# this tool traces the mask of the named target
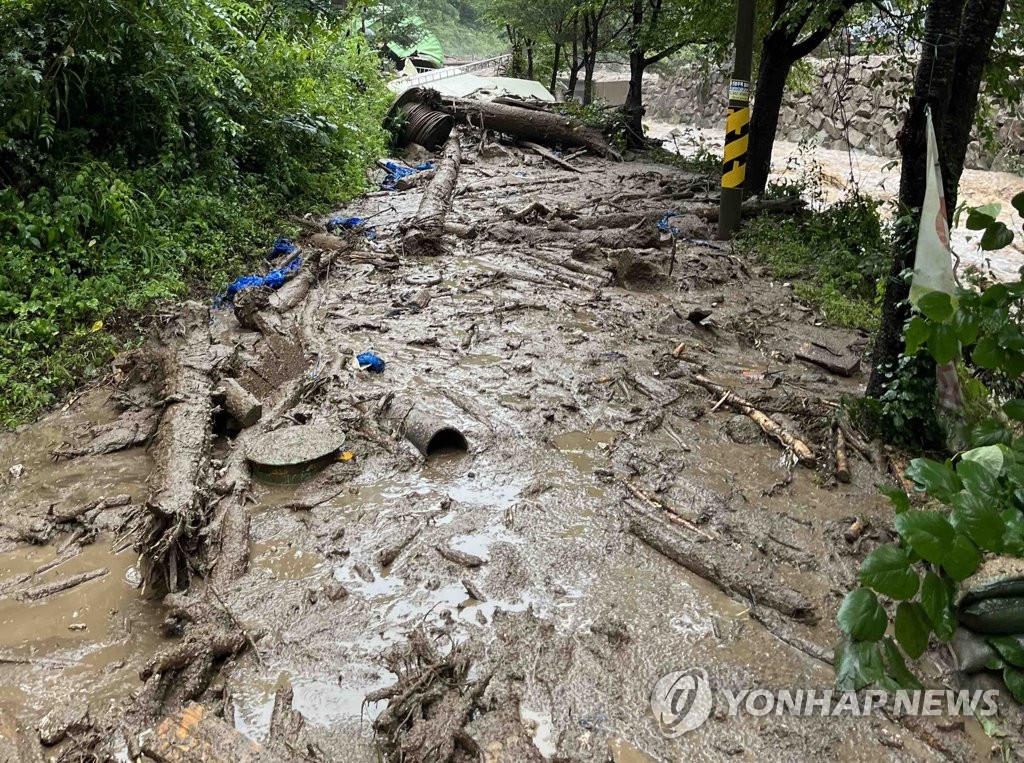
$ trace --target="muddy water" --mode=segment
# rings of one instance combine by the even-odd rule
[[[784,141],[776,141],[772,160],[772,180],[819,182],[825,203],[834,202],[853,188],[882,201],[892,201],[898,196],[900,172],[899,161],[857,150],[845,151],[804,146]],[[1018,235],[1012,245],[996,252],[985,252],[980,247],[980,232],[967,230],[962,224],[951,232],[951,245],[964,266],[971,264],[988,271],[1001,280],[1019,279],[1018,271],[1024,264],[1024,237],[1020,218],[1008,202],[1024,189],[1024,178],[1010,173],[965,169],[961,178],[958,203],[974,207],[995,203],[1001,205],[999,219]],[[673,150],[677,145],[683,154],[703,149],[719,155],[724,142],[720,131],[692,126],[652,122],[650,126],[652,136],[667,139],[666,147]]]
[[[649,691],[661,675],[677,669],[701,666],[718,688],[830,687],[832,668],[786,645],[751,619],[748,600],[724,592],[648,548],[625,531],[625,479],[648,490],[752,554],[771,556],[775,574],[812,598],[823,620],[818,626],[793,625],[800,636],[831,649],[835,607],[851,583],[855,561],[834,534],[862,513],[884,524],[888,511],[873,489],[880,476],[856,459],[852,484],[824,491],[815,472],[798,468],[788,486],[779,448],[757,435],[745,445],[733,441],[726,428],[732,416],[686,380],[698,368],[749,396],[768,394],[776,383],[831,401],[857,389],[858,380],[837,381],[786,358],[808,337],[839,347],[857,338],[822,326],[791,294],[753,272],[740,279],[727,259],[709,251],[682,252],[675,275],[660,292],[643,294],[610,287],[593,296],[559,285],[494,278],[476,257],[482,254],[512,272],[533,249],[515,244],[500,248],[459,241],[453,254],[383,272],[341,260],[317,293],[324,352],[376,350],[389,364],[381,377],[343,368],[342,379],[302,404],[303,414],[346,428],[354,462],[334,465],[306,486],[255,486],[249,572],[219,594],[258,643],[225,671],[239,730],[265,740],[276,686],[287,678],[312,737],[331,761],[379,761],[371,722],[385,705],[363,703],[366,694],[394,683],[385,656],[424,627],[443,651],[460,644],[475,653],[474,677],[494,671],[489,695],[498,706],[519,698],[524,724],[544,755],[588,763],[692,760],[940,759],[919,740],[883,719],[731,718],[718,713],[698,731],[677,740],[663,738],[650,717]],[[123,580],[131,555],[109,556],[109,536],[51,574],[107,566],[111,574],[37,606],[2,600],[0,650],[75,664],[0,664],[6,700],[31,719],[62,691],[103,701],[138,686],[135,671],[159,647],[158,612]],[[1,465],[21,461],[28,471],[5,495],[5,512],[73,491],[77,501],[125,491],[140,501],[151,464],[142,450],[82,462],[52,464],[45,454],[75,423],[58,418],[0,441]],[[627,186],[654,193],[664,168],[588,162],[572,191],[552,182],[560,171],[528,160],[486,168],[491,174],[516,172],[540,183],[531,191],[503,188],[457,199],[453,219],[484,226],[499,205],[518,208],[531,200],[596,208]],[[390,444],[363,439],[351,422],[391,391],[413,399],[448,400],[453,420],[467,435],[470,452],[425,459],[366,415],[362,422]],[[410,274],[428,269],[443,278],[427,310],[395,311]],[[23,546],[7,553],[3,578],[40,566],[54,552]],[[416,194],[402,194],[400,211],[377,217],[378,238],[386,241],[415,206]],[[285,508],[295,497],[330,488],[333,498],[305,512]],[[697,327],[679,315],[713,302],[715,326]],[[344,211],[364,217],[386,208],[388,199],[366,198]],[[385,569],[377,554],[415,531],[417,535]],[[473,555],[483,563],[468,567],[441,557],[438,546]],[[462,184],[486,177],[467,161]],[[696,360],[686,362],[670,354],[681,341]],[[695,289],[689,276],[700,267],[708,287]],[[37,611],[44,620],[38,639],[29,624]],[[325,316],[340,305],[347,311],[343,323]],[[887,734],[904,746],[898,754],[882,743]],[[528,304],[530,309],[495,311],[505,304]],[[967,741],[970,753],[984,753],[984,744]],[[772,376],[741,374],[771,366]]]
[[[9,590],[0,600],[0,706],[24,719],[38,719],[56,705],[89,702],[96,708],[120,699],[139,686],[138,667],[162,646],[159,611],[139,598],[137,558],[130,550],[114,555],[111,550],[114,536],[102,531],[93,543],[79,549],[75,544],[58,556],[66,561],[50,567],[58,557],[56,546],[19,546],[0,551],[0,586]],[[138,501],[145,495],[145,480],[152,465],[142,449],[53,463],[48,453],[64,441],[74,442],[82,426],[113,420],[117,414],[106,403],[108,392],[90,392],[72,410],[55,412],[30,429],[0,434],[0,466],[7,474],[6,484],[0,483],[0,504],[4,512],[44,513],[50,505],[70,507],[106,496],[128,494]],[[35,602],[17,600],[18,591],[106,567],[107,575]],[[25,469],[17,479],[7,470],[18,463]]]

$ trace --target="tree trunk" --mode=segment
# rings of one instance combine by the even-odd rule
[[[930,0],[925,23],[925,39],[906,118],[898,139],[902,161],[899,205],[903,213],[895,231],[893,258],[881,309],[881,323],[875,342],[872,358],[872,372],[865,394],[878,398],[883,393],[888,374],[895,365],[903,349],[902,329],[908,315],[908,285],[900,275],[913,265],[920,208],[924,200],[926,169],[926,135],[925,106],[931,107],[943,168],[943,182],[949,219],[955,207],[957,190],[976,109],[982,71],[1005,7],[1004,0]],[[959,42],[950,36],[949,30],[960,30]]]
[[[627,147],[633,149],[640,149],[646,146],[642,121],[645,111],[643,104],[642,84],[646,63],[644,51],[635,49],[630,52],[630,80],[625,102],[623,108],[626,124],[626,137]]]
[[[571,98],[575,99],[579,73],[582,63],[579,53],[579,42],[578,19],[575,15],[572,22],[571,57],[571,61],[569,64],[569,77],[567,85],[567,98]]]
[[[554,50],[552,71],[549,90],[552,95],[557,98],[557,94],[556,90],[562,50],[562,42],[554,42]]]
[[[584,18],[584,49],[583,53],[584,73],[584,90],[582,102],[584,106],[593,102],[593,80],[596,64],[599,30],[599,22],[588,13]]]
[[[534,80],[534,41],[527,37],[525,44],[527,59],[527,79]]]
[[[746,196],[763,194],[770,172],[772,154],[787,78],[793,63],[790,52],[792,40],[781,31],[773,31],[765,40],[757,79],[749,133],[747,173],[745,183]]]

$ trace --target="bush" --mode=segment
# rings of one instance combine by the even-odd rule
[[[326,208],[363,190],[366,166],[385,151],[381,121],[391,99],[379,75],[379,62],[345,18],[320,12],[310,3],[89,0],[20,0],[0,6],[0,236],[5,258],[0,277],[0,422],[13,425],[52,403],[61,391],[99,369],[119,343],[102,322],[114,313],[135,314],[154,299],[216,293],[234,276],[256,267],[256,253],[274,239],[285,209]]]
[[[835,324],[871,330],[876,327],[878,286],[887,271],[890,255],[885,229],[880,220],[877,201],[856,194],[830,206],[822,212],[784,218],[765,215],[748,222],[737,239],[771,268],[776,277],[804,282],[797,285],[797,294],[821,307],[827,320]],[[793,192],[796,187],[788,187],[786,192]]]

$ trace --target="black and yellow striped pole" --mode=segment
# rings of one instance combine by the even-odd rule
[[[729,88],[729,100],[726,127],[718,235],[718,240],[729,240],[740,221],[746,169],[750,114],[752,55],[756,0],[738,0],[735,39],[735,60],[733,73]]]

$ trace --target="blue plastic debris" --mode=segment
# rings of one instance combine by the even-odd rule
[[[277,238],[267,258],[268,260],[295,253],[299,249],[289,238],[282,236]]]
[[[679,236],[681,233],[680,229],[670,224],[670,219],[679,215],[679,213],[673,211],[669,211],[657,222],[657,228],[663,232],[672,234],[674,236]]]
[[[389,161],[383,165],[387,174],[383,182],[381,187],[386,190],[396,190],[396,182],[402,178],[409,176],[419,171],[429,170],[434,168],[434,164],[430,162],[426,162],[416,166],[415,168],[405,167]]]
[[[330,230],[356,230],[363,228],[362,232],[367,238],[372,240],[376,238],[376,231],[374,227],[368,227],[364,228],[365,222],[362,218],[354,217],[337,216],[329,219],[326,227]]]
[[[356,360],[362,370],[368,370],[374,373],[383,373],[385,369],[385,361],[373,352],[365,352],[357,356]]]
[[[240,277],[230,284],[225,292],[214,299],[214,307],[220,307],[224,302],[231,303],[237,293],[248,288],[265,286],[276,290],[285,283],[288,274],[300,267],[302,259],[300,255],[281,268],[276,269],[264,276],[252,275]]]

